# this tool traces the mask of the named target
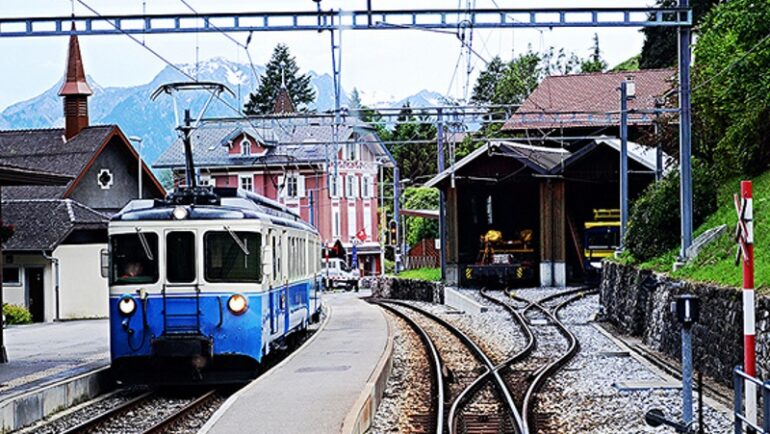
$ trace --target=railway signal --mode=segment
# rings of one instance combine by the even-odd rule
[[[740,195],[734,195],[734,199],[738,220],[736,227],[736,240],[738,244],[736,256],[736,266],[742,261],[743,267],[743,306],[744,328],[744,372],[751,377],[756,377],[755,345],[755,333],[754,270],[753,223],[752,181],[742,181]],[[757,421],[757,396],[756,385],[748,380],[745,385],[746,401],[746,414],[748,421],[756,425]]]
[[[397,223],[394,219],[389,222],[389,244],[392,246],[397,246],[398,244],[398,230]]]

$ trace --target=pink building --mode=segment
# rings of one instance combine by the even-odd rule
[[[391,165],[389,154],[371,126],[360,121],[348,119],[339,129],[337,156],[332,141],[332,128],[328,122],[311,123],[312,119],[288,115],[267,119],[229,119],[204,121],[192,135],[193,158],[202,184],[220,187],[237,187],[258,193],[283,203],[317,228],[329,246],[340,239],[347,252],[349,262],[354,241],[358,255],[359,267],[367,274],[377,273],[381,270],[380,257],[381,249],[378,207],[380,203],[380,172]],[[174,171],[175,179],[184,179],[184,155],[182,142],[178,139],[154,164],[154,168],[169,168]]]

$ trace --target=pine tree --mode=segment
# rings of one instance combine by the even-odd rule
[[[358,92],[357,88],[353,88],[349,100],[349,108],[352,110],[362,109],[362,103],[360,97],[359,90]]]
[[[601,56],[601,52],[599,44],[599,38],[596,32],[593,39],[592,54],[586,59],[582,61],[580,66],[581,72],[587,73],[588,72],[603,72],[607,68],[607,64]]]
[[[304,111],[308,104],[313,102],[316,94],[310,85],[310,78],[308,74],[299,75],[299,68],[296,63],[296,59],[290,54],[288,46],[284,44],[278,44],[274,49],[272,56],[266,67],[266,73],[260,76],[258,88],[249,95],[249,99],[244,106],[244,114],[251,115],[268,114],[272,112],[273,107],[277,94],[284,82],[295,106]]]
[[[480,73],[473,90],[471,102],[477,104],[488,104],[494,100],[496,86],[505,74],[506,66],[499,56],[495,56],[487,65],[485,70]]]

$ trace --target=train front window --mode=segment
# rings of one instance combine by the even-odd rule
[[[205,258],[205,279],[210,282],[239,282],[258,283],[261,279],[261,262],[260,258],[261,246],[261,234],[228,230],[224,231],[207,232],[204,238]]]
[[[195,234],[192,232],[180,232],[169,232],[166,237],[166,277],[169,283],[191,283],[195,281]]]
[[[129,234],[113,235],[110,240],[112,257],[110,278],[111,284],[116,285],[155,283],[158,279],[158,235],[150,232],[138,232]]]

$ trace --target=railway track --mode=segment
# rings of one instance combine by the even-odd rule
[[[80,434],[104,432],[112,432],[119,430],[126,432],[135,432],[145,434],[156,434],[170,432],[178,423],[218,397],[220,393],[216,388],[197,395],[194,399],[168,399],[155,392],[147,392],[131,399],[122,404],[82,422],[63,431],[62,434]],[[142,424],[135,415],[150,411],[161,411],[168,408],[172,409],[159,419],[146,423],[142,426],[136,426]],[[164,407],[164,402],[168,404]]]
[[[524,420],[520,433],[547,433],[553,428],[548,426],[549,416],[544,414],[536,414],[534,410],[538,394],[546,380],[553,375],[579,351],[579,343],[576,337],[558,318],[559,310],[571,303],[595,291],[585,288],[580,288],[556,293],[534,301],[508,293],[508,299],[502,300],[492,296],[484,290],[479,291],[483,298],[503,307],[509,312],[513,320],[523,332],[527,339],[525,346],[520,352],[494,368],[497,372],[501,372]]]
[[[416,414],[411,415],[412,424],[416,432],[443,434],[444,430],[444,417],[445,385],[444,376],[442,372],[442,363],[437,349],[427,332],[415,321],[408,315],[386,303],[375,302],[380,306],[404,320],[417,334],[425,349],[426,357],[429,362],[429,367],[431,382],[431,400],[428,411],[423,411],[420,408]]]
[[[417,332],[433,343],[439,351],[435,358],[439,364],[437,371],[442,373],[442,378],[434,380],[448,385],[443,402],[445,418],[442,422],[449,433],[523,433],[524,422],[502,377],[486,353],[470,338],[456,327],[439,317],[418,307],[404,302],[392,300],[378,300],[379,304],[387,308],[403,318],[410,318],[409,322],[422,331]],[[457,346],[448,345],[446,336],[440,336],[441,332],[451,334],[452,339],[456,339],[475,360],[476,364],[469,369],[467,356],[464,363],[457,358]],[[435,432],[442,432],[437,421]]]

